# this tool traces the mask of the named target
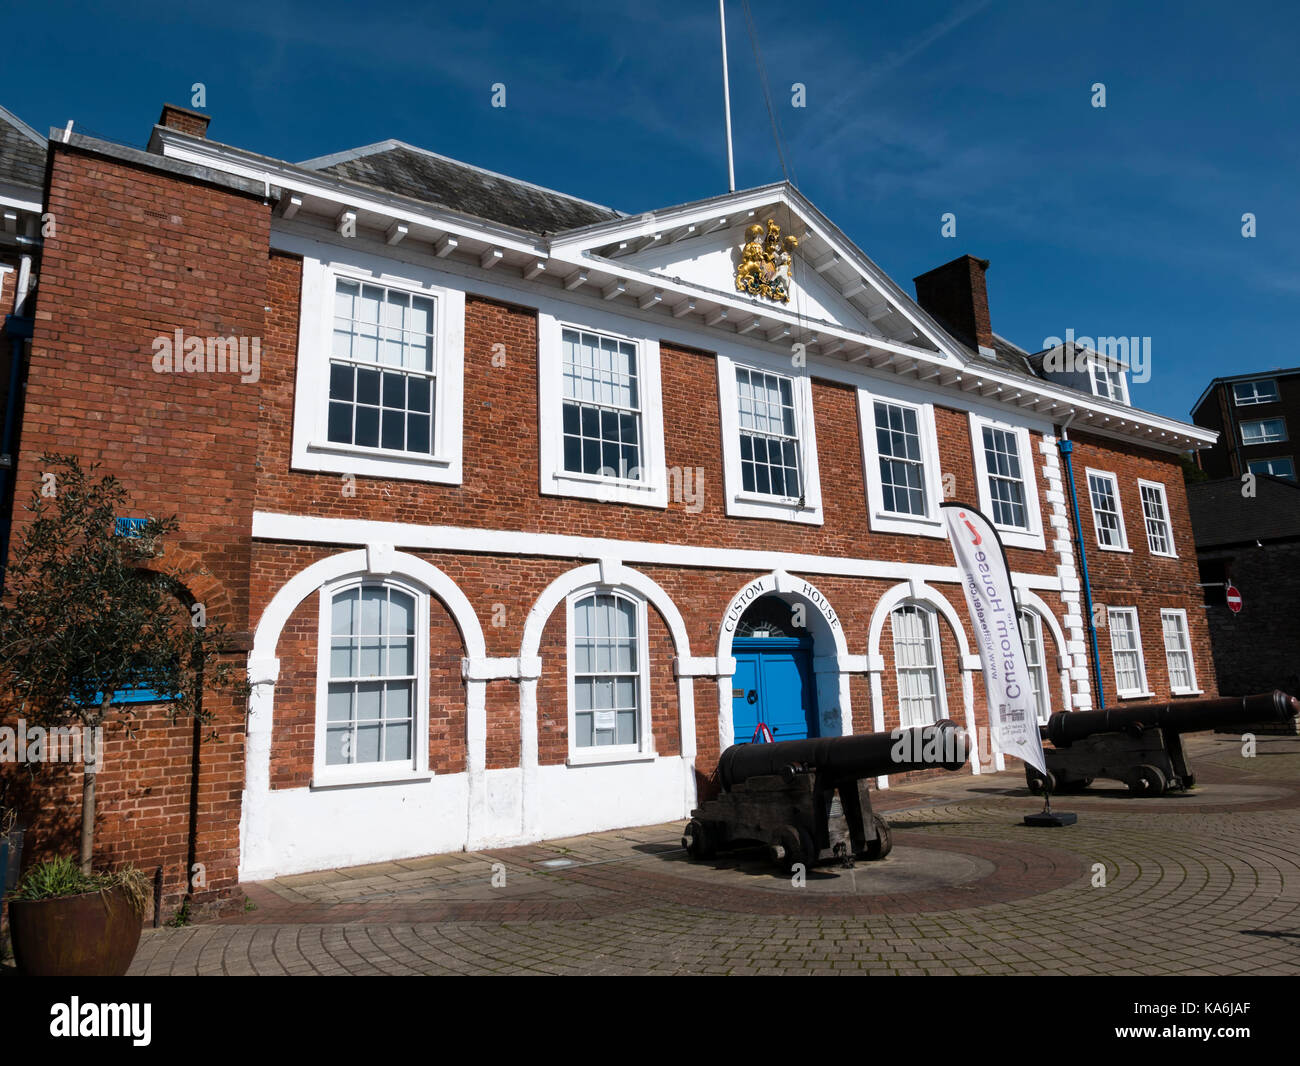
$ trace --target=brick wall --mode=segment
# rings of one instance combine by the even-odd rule
[[[1243,609],[1235,615],[1223,602],[1202,609],[1210,632],[1220,692],[1225,695],[1247,695],[1279,688],[1291,694],[1300,694],[1300,615],[1295,608],[1300,599],[1300,544],[1293,541],[1269,543],[1257,548],[1254,544],[1204,551],[1202,561],[1226,560],[1229,580],[1242,592]]]
[[[84,462],[99,461],[125,484],[134,514],[176,514],[182,523],[177,546],[193,553],[230,599],[227,623],[239,630],[248,628],[248,576],[260,385],[240,382],[238,373],[156,373],[153,342],[181,328],[185,337],[261,337],[266,289],[269,208],[258,200],[54,145],[48,204],[58,223],[56,233],[45,241],[17,479],[20,501],[40,482],[39,454],[46,451],[76,452]]]
[[[1077,433],[1074,438],[1073,467],[1092,590],[1102,674],[1107,705],[1115,704],[1115,675],[1105,611],[1097,608],[1137,607],[1148,685],[1158,697],[1169,697],[1170,693],[1160,614],[1162,608],[1186,609],[1198,687],[1209,697],[1218,692],[1207,623],[1203,613],[1197,561],[1184,482],[1176,457],[1112,440]],[[1097,545],[1086,474],[1088,466],[1115,474],[1130,553],[1102,550]],[[1157,555],[1149,550],[1137,479],[1164,484],[1176,558]]]
[[[96,785],[95,865],[98,870],[132,863],[152,878],[158,866],[164,871],[162,914],[170,917],[186,895],[187,877],[197,876],[192,864],[202,863],[205,885],[193,887],[189,902],[193,914],[227,908],[237,896],[238,831],[243,783],[244,706],[226,693],[208,693],[204,705],[214,718],[203,726],[184,718],[170,720],[166,705],[137,705],[128,734],[121,720],[105,726],[102,766]],[[76,857],[79,850],[83,779],[80,763],[43,763],[34,777],[27,766],[7,766],[0,782],[4,804],[21,810],[27,827],[23,855],[24,865],[61,855]],[[4,724],[13,726],[14,718],[6,714]]]
[[[667,467],[703,468],[704,509],[691,513],[684,501],[670,501],[666,510],[539,495],[536,312],[469,295],[466,304],[464,486],[445,486],[358,476],[354,496],[344,496],[340,474],[289,470],[302,265],[293,257],[274,255],[271,260],[271,300],[263,371],[268,409],[259,429],[258,509],[373,520],[559,533],[684,544],[846,555],[944,565],[953,563],[945,541],[871,532],[868,522],[855,389],[814,380],[813,393],[825,524],[820,527],[726,516],[716,364],[710,353],[661,344],[661,366]],[[965,412],[941,408],[937,413],[944,471],[954,473],[957,498],[976,499],[970,435]],[[1029,572],[1054,573],[1056,563],[1050,554],[1011,549],[1012,566]],[[506,366],[492,366],[492,345],[505,344]],[[1047,488],[1036,468],[1045,529]]]
[[[40,481],[42,452],[73,453],[119,478],[129,494],[128,515],[177,515],[181,529],[168,546],[167,562],[181,571],[191,595],[205,605],[210,621],[226,624],[234,634],[247,630],[252,508],[256,478],[259,386],[231,373],[156,373],[153,364],[156,337],[261,337],[270,210],[262,201],[54,144],[47,201],[58,227],[45,241],[16,482],[15,540],[23,534],[25,502]],[[207,887],[193,897],[199,907],[235,894],[245,709],[219,693],[208,695],[222,709],[197,750],[198,798],[191,810],[189,788],[196,770],[192,727],[145,714],[134,738],[112,735],[101,779],[95,860],[97,867],[131,861],[143,866],[165,866],[168,908],[177,905],[189,850],[207,867]],[[49,783],[21,798],[25,816],[34,820],[24,858],[75,852],[82,774],[78,768],[56,771]]]

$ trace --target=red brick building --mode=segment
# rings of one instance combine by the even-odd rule
[[[390,141],[295,165],[206,139],[207,117],[169,107],[144,152],[55,130],[43,194],[58,234],[45,240],[17,475],[21,495],[39,480],[39,454],[55,448],[102,460],[130,489],[134,514],[177,513],[180,550],[204,575],[191,593],[238,634],[228,653],[246,656],[254,693],[248,707],[221,706],[212,740],[163,726],[109,749],[101,789],[103,859],[165,865],[172,898],[186,863],[204,862],[212,899],[243,879],[686,817],[723,749],[765,722],[782,737],[884,730],[946,717],[984,733],[985,695],[937,505],[946,497],[972,502],[994,518],[1008,547],[1042,713],[1094,705],[1090,623],[1095,618],[1106,700],[1216,692],[1178,455],[1215,435],[1044,375],[1042,361],[991,332],[982,261],[965,256],[918,279],[914,301],[791,185],[778,184],[639,215],[625,214]],[[1094,609],[1089,618],[1061,444],[1068,434]],[[1002,754],[982,750],[970,772],[1003,766]],[[57,805],[48,791],[34,800],[48,823]]]

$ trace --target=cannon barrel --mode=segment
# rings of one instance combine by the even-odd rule
[[[791,770],[815,770],[833,780],[846,780],[941,767],[954,771],[965,765],[968,747],[966,734],[953,722],[946,719],[932,725],[888,732],[763,743],[743,743],[728,747],[719,759],[719,779],[726,790],[752,777],[781,774]]]
[[[1046,727],[1046,735],[1056,747],[1064,747],[1095,734],[1159,728],[1168,733],[1177,734],[1275,722],[1283,723],[1300,714],[1300,701],[1278,690],[1257,695],[1134,705],[1091,711],[1058,712],[1051,716]]]

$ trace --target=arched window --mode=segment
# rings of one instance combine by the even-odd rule
[[[1045,669],[1045,658],[1041,620],[1035,612],[1022,608],[1019,612],[1019,621],[1037,715],[1039,723],[1046,723],[1051,713],[1048,681]]]
[[[316,774],[312,783],[351,782],[419,772],[428,764],[424,709],[427,687],[427,599],[424,593],[394,582],[354,581],[322,590],[320,686],[316,744]]]
[[[901,727],[906,728],[931,724],[946,716],[946,703],[936,623],[932,610],[919,604],[907,603],[895,609],[891,616]]]
[[[644,603],[616,590],[586,590],[569,598],[570,751],[591,756],[619,755],[651,749],[647,737],[646,624]]]

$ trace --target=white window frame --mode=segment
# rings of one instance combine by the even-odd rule
[[[354,575],[323,585],[319,593],[319,606],[314,754],[311,788],[426,780],[434,775],[429,766],[428,704],[429,700],[429,592],[421,587],[391,576]],[[328,764],[326,760],[326,739],[330,659],[332,601],[335,595],[354,587],[388,587],[412,596],[415,603],[415,665],[416,681],[413,694],[415,708],[412,724],[412,759],[405,761],[353,763],[348,765]]]
[[[1178,558],[1172,528],[1172,519],[1166,487],[1163,483],[1138,479],[1139,493],[1139,503],[1142,513],[1143,528],[1150,554],[1168,558]],[[1158,491],[1163,511],[1163,519],[1165,530],[1165,536],[1170,549],[1164,552],[1156,550],[1152,545],[1150,533],[1147,529],[1147,519],[1145,502],[1142,498],[1142,492],[1144,488]]]
[[[1231,387],[1233,396],[1234,406],[1251,406],[1266,403],[1280,402],[1280,390],[1275,379],[1262,378],[1233,383]],[[1268,398],[1260,399],[1258,385],[1266,382],[1272,386],[1273,395]],[[1250,399],[1242,399],[1237,390],[1243,386],[1251,386],[1251,395]]]
[[[788,355],[783,357],[737,347],[734,351],[719,351],[716,358],[719,382],[720,416],[724,464],[726,514],[730,517],[762,518],[815,525],[824,524],[812,400],[812,380],[806,369],[801,373],[793,373]],[[739,367],[788,378],[792,383],[801,480],[804,492],[802,504],[797,500],[744,491],[741,466],[739,405],[735,371]]]
[[[1125,368],[1118,364],[1112,366],[1094,358],[1089,363],[1090,378],[1093,394],[1101,398],[1127,406],[1131,405]],[[1105,374],[1106,386],[1104,390],[1099,383],[1099,371]],[[1114,383],[1111,382],[1114,375]]]
[[[1107,624],[1110,631],[1112,654],[1112,667],[1117,699],[1149,698],[1153,695],[1150,690],[1146,666],[1137,607],[1110,607],[1107,611]],[[1138,672],[1140,676],[1140,688],[1132,690],[1120,690],[1119,685],[1119,673],[1116,658],[1117,650],[1114,643],[1114,629],[1113,622],[1116,615],[1125,615],[1131,618],[1138,662]]]
[[[648,606],[644,597],[624,586],[611,586],[592,584],[571,592],[566,599],[566,667],[568,742],[569,751],[567,765],[576,766],[656,760],[652,726],[649,677]],[[574,607],[580,601],[597,594],[616,594],[636,605],[638,654],[638,740],[636,744],[578,747],[574,741],[576,735],[575,654],[575,628]]]
[[[1085,483],[1088,493],[1088,498],[1094,521],[1095,538],[1099,550],[1128,553],[1132,551],[1127,538],[1126,526],[1119,491],[1118,477],[1113,472],[1092,468],[1085,468]],[[1109,545],[1102,542],[1101,525],[1092,495],[1091,479],[1095,477],[1109,482],[1115,503],[1119,529],[1120,545]]]
[[[1052,713],[1052,703],[1050,681],[1047,669],[1046,649],[1042,619],[1037,611],[1027,607],[1017,607],[1018,622],[1022,619],[1027,621],[1031,630],[1031,636],[1037,648],[1039,659],[1036,670],[1034,664],[1028,662],[1028,646],[1026,646],[1026,665],[1031,673],[1036,675],[1039,683],[1039,703],[1036,707],[1038,724],[1046,724]]]
[[[1254,446],[1281,443],[1288,441],[1289,436],[1285,418],[1281,416],[1269,417],[1271,418],[1244,421],[1240,422],[1240,433],[1243,446]],[[1278,422],[1281,426],[1281,436],[1271,437],[1254,440],[1247,440],[1245,430],[1248,425],[1263,425],[1270,422]]]
[[[384,259],[358,250],[321,246],[321,253],[303,257],[291,462],[292,469],[460,485],[463,479],[463,436],[464,292],[436,283],[433,272],[405,262]],[[383,286],[435,300],[433,448],[430,455],[382,450],[328,441],[329,368],[332,345],[336,283],[338,279]]]
[[[970,412],[969,421],[978,496],[981,510],[998,531],[1005,545],[1044,551],[1045,546],[1038,492],[1036,463],[1029,428],[1023,425],[1015,425]],[[989,483],[989,473],[984,449],[983,430],[986,427],[1012,433],[1016,437],[1025,494],[1027,528],[1002,524],[995,520]]]
[[[873,532],[912,534],[943,538],[947,535],[938,509],[943,501],[940,468],[939,449],[933,403],[905,399],[894,392],[873,386],[858,388],[858,413],[867,491],[869,525]],[[910,409],[916,413],[927,508],[923,515],[897,513],[885,509],[874,408],[877,402]]]
[[[1277,456],[1263,459],[1253,459],[1248,462],[1248,470],[1252,473],[1292,480],[1296,480],[1296,467],[1294,458],[1290,456]],[[1290,474],[1279,474],[1268,471],[1254,469],[1258,465],[1270,465],[1281,462],[1288,463],[1291,468]]]
[[[1166,608],[1161,610],[1162,636],[1166,657],[1166,663],[1171,693],[1178,695],[1198,695],[1203,692],[1198,687],[1188,619],[1186,610],[1179,608]],[[1166,616],[1179,618],[1181,625],[1181,634],[1187,645],[1185,651],[1187,658],[1190,687],[1180,688],[1174,687],[1173,678],[1174,671],[1170,661],[1171,652],[1165,630],[1165,620]],[[1181,655],[1185,649],[1176,649]]]
[[[662,405],[660,343],[635,323],[616,315],[584,310],[581,318],[557,315],[541,310],[537,311],[540,490],[542,494],[666,509],[668,498]],[[566,328],[596,334],[633,344],[637,347],[642,476],[639,480],[564,470],[563,441],[563,332]]]
[[[896,626],[896,613],[907,608],[915,608],[925,619],[934,666],[930,668],[934,671],[936,687],[936,722],[948,718],[947,692],[943,661],[942,639],[938,623],[938,612],[928,604],[914,600],[906,600],[895,605],[890,612],[891,654],[894,660],[896,695],[899,703],[900,728],[910,728],[921,723],[905,724],[902,719],[902,705],[903,695],[900,671],[904,669],[919,669],[914,667],[902,667],[899,663]]]

